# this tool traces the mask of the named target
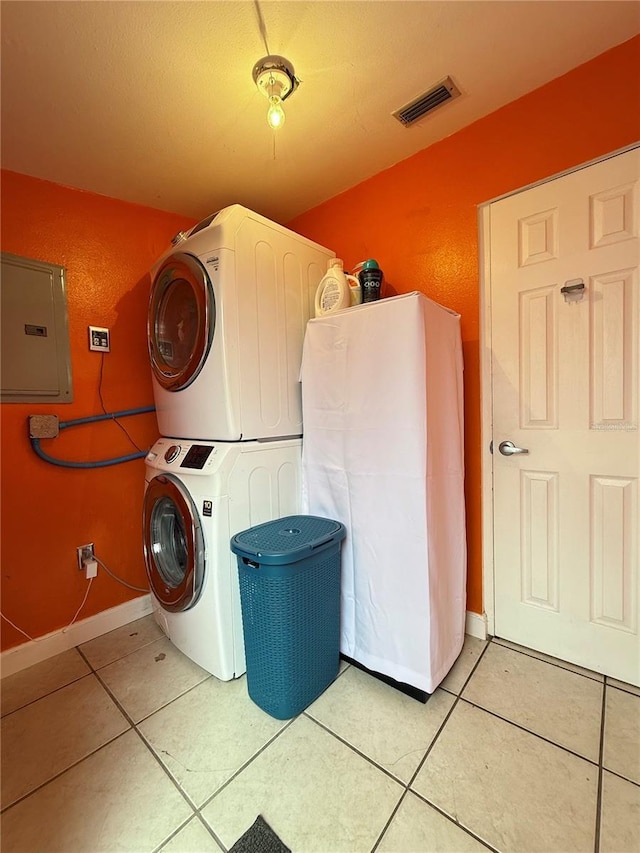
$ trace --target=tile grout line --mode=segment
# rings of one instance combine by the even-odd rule
[[[188,816],[176,829],[172,830],[171,834],[164,839],[149,852],[151,853],[160,853],[164,846],[172,840],[186,827],[189,822],[193,820],[195,816],[195,813]]]
[[[94,674],[93,670],[91,670],[76,678],[75,678],[64,684],[52,689],[48,692],[36,698],[26,702],[18,707],[2,715],[1,719],[6,720],[14,714],[29,707],[39,701],[45,699],[78,682],[85,678]]]
[[[130,731],[134,731],[136,735],[186,803],[192,813],[153,850],[158,852],[193,819],[197,818],[223,851],[227,849],[201,816],[200,810],[183,790],[145,739],[137,726],[158,711],[163,709],[211,678],[211,675],[144,717],[137,724],[98,673],[101,669],[123,659],[156,641],[151,641],[97,668],[90,662],[79,646],[74,647],[89,668],[89,672],[22,706],[19,710],[68,686],[89,676],[93,675],[123,716],[129,727],[79,759],[1,810],[1,814],[34,794],[89,758]]]
[[[620,779],[640,789],[640,782],[623,775],[619,772],[612,770],[607,767],[603,767],[603,771],[605,771],[611,775],[615,776]]]
[[[640,698],[640,693],[636,692],[632,689],[633,685],[627,685],[622,682],[617,681],[619,682],[615,684],[607,683],[607,687],[614,690],[618,690],[625,693],[629,695],[635,696]],[[611,676],[605,676],[604,679],[609,679]]]
[[[210,674],[205,678],[165,704],[154,710],[136,723],[126,711],[112,691],[98,674],[99,670],[128,656],[151,644],[154,640],[96,669],[92,665],[83,653],[76,647],[83,658],[92,671],[87,674],[94,674],[98,680],[148,750],[175,787],[186,801],[193,813],[172,835],[176,834],[190,820],[195,816],[199,817],[207,829],[221,847],[227,849],[217,837],[206,821],[201,815],[201,811],[249,765],[289,727],[303,712],[285,723],[281,729],[277,732],[257,751],[246,761],[208,798],[198,807],[183,790],[179,784],[137,727],[158,712],[166,708],[214,677]],[[349,668],[348,664],[336,676],[335,681]],[[166,844],[169,839],[165,839],[162,844]]]
[[[136,726],[134,725],[132,729],[151,756],[171,782],[185,801],[194,814],[197,807],[186,792],[182,788],[161,760]]]
[[[173,840],[191,821],[195,820],[202,825],[205,830],[214,840],[222,852],[228,853],[228,849],[209,826],[206,821],[201,815],[199,810],[195,810],[193,814],[191,815],[166,838],[157,846],[150,853],[161,853],[165,846]]]
[[[598,768],[598,760],[588,758],[563,745],[556,742],[547,737],[527,728],[521,724],[502,716],[496,712],[476,703],[464,697],[460,697],[461,701],[470,706],[486,713],[493,717],[517,728],[524,732],[557,748]]]
[[[228,848],[202,815],[200,808],[195,811],[194,819],[198,820],[199,822],[208,833],[215,841],[224,853],[228,853]],[[166,840],[163,844],[163,846],[168,842]]]
[[[287,721],[282,721],[284,724],[269,740],[237,769],[230,778],[225,781],[209,798],[205,800],[198,810],[198,813],[212,802],[219,793],[225,788],[264,751],[279,738],[281,734],[289,728],[296,720],[302,716],[307,716],[304,710],[299,714]],[[335,683],[345,671],[349,668],[348,664],[341,672],[339,671],[335,678],[331,683]]]
[[[159,637],[96,668],[79,646],[74,647],[89,668],[89,671],[65,684],[5,715],[9,715],[54,693],[73,683],[89,676],[94,676],[129,725],[128,729],[118,734],[18,799],[0,810],[0,815],[57,779],[130,731],[134,732],[190,809],[192,813],[153,850],[157,853],[193,819],[197,819],[222,850],[228,850],[201,814],[201,810],[207,806],[223,788],[224,788],[291,725],[297,717],[290,720],[252,756],[219,788],[199,807],[190,798],[170,772],[137,727],[159,711],[167,707],[213,677],[211,674],[176,697],[148,714],[136,723],[98,673],[102,669],[128,657],[164,637]],[[335,680],[346,671],[348,666],[338,673]]]
[[[408,783],[395,776],[357,748],[332,730],[326,725],[310,715],[306,710],[302,713],[313,722],[369,763],[403,787],[403,792],[370,852],[374,853],[381,842],[391,823],[405,799],[408,791],[414,794],[461,830],[480,842],[491,851],[498,852],[463,825],[457,822],[449,815],[431,803],[410,787],[432,747],[450,717],[457,702],[454,702],[450,710],[446,715],[441,725],[437,731],[417,769]],[[473,673],[473,669],[469,676],[465,681],[462,690]],[[475,665],[480,662],[481,655]]]
[[[88,759],[106,747],[125,735],[130,730],[130,728],[115,735],[111,738],[85,755],[73,762],[67,767],[58,772],[50,778],[39,784],[19,798],[3,807],[0,811],[0,816],[30,797]]]
[[[282,735],[299,717],[303,715],[304,711],[287,721],[283,721],[284,725],[252,755],[212,794],[198,807],[182,790],[178,782],[172,776],[161,760],[156,754],[151,746],[146,740],[142,732],[138,731],[137,726],[159,711],[164,709],[214,676],[210,676],[197,684],[140,720],[138,724],[133,723],[133,727],[153,756],[189,804],[193,811],[192,815],[166,839],[162,843],[162,845],[153,852],[158,853],[167,842],[172,838],[191,820],[196,816],[223,851],[228,849],[215,833],[201,813],[214,799],[222,791],[262,753]],[[333,684],[350,667],[348,665],[336,674]]]
[[[598,766],[598,760],[590,759],[585,756],[534,731],[506,717],[502,716],[498,713],[465,697],[462,697],[462,693],[472,675],[470,675],[460,692],[460,697],[463,701],[471,706],[484,711],[494,717],[510,724],[576,757],[586,761],[594,766]],[[608,677],[604,675],[602,680],[583,676],[591,681],[601,684],[603,688],[603,694],[604,696],[605,680]],[[495,642],[495,644],[503,648],[520,653],[518,650],[506,646],[492,638],[490,642]],[[526,656],[544,663],[548,662],[536,657],[522,652]],[[558,666],[559,668],[576,675],[582,675],[564,667]],[[550,662],[550,665],[556,665]],[[602,724],[602,716],[601,718],[601,726]]]
[[[135,721],[124,708],[111,690],[104,681],[102,677],[98,674],[99,670],[92,670],[92,674],[111,699],[117,708],[129,724],[130,728],[135,728]]]
[[[154,849],[153,853],[160,853],[163,847],[183,829],[194,818],[198,819],[205,829],[223,851],[227,849],[200,813],[205,804],[199,807],[195,803],[172,775],[169,769],[161,760],[138,726],[159,711],[167,707],[213,677],[209,676],[170,701],[141,719],[138,723],[132,722],[132,729],[152,757],[191,810],[191,814]],[[131,719],[121,706],[117,699],[112,695],[107,686],[103,685],[113,700],[126,716]]]
[[[146,714],[138,721],[133,724],[137,726],[145,722],[157,713],[167,708],[213,678],[215,677],[209,673],[205,678],[189,687],[183,692],[169,700],[164,704]]]
[[[82,649],[82,645],[86,645],[93,641],[88,641],[79,646],[74,647],[81,655],[93,672],[116,663],[127,658],[154,643],[164,639],[169,639],[163,633],[162,635],[153,639],[143,643],[130,651],[126,651],[122,654],[115,658],[102,663],[96,667],[89,659],[86,654]]]
[[[89,666],[91,673],[95,674],[96,670],[94,666],[90,663],[86,655],[80,646],[75,646],[76,650],[80,656],[83,661]]]
[[[207,673],[206,677],[189,687],[183,692],[169,700],[144,716],[139,721],[135,722],[100,675],[99,672],[111,664],[104,664],[106,665],[92,671],[114,702],[119,709],[131,723],[132,727],[136,727],[147,720],[156,713],[167,708],[172,704],[194,690],[214,677],[213,675]],[[121,660],[129,655],[125,655],[117,660]],[[110,663],[115,663],[115,660]]]
[[[393,809],[388,819],[371,849],[370,853],[375,853],[383,838],[408,794],[409,788],[405,787],[396,805]]]
[[[408,787],[412,786],[439,737],[452,715],[459,701],[464,690],[490,645],[492,640],[489,640],[475,662],[469,674],[463,683],[455,697],[454,701],[426,751],[423,757],[411,778],[407,786]]]
[[[615,690],[635,697],[640,698],[640,693],[635,692],[626,686],[620,686],[623,682],[618,682],[618,684],[612,684],[607,681],[607,685],[608,689]],[[609,679],[609,676],[605,676],[605,679]]]
[[[455,698],[452,705],[435,734],[424,755],[410,779],[405,785],[405,791],[374,847],[374,851],[380,843],[400,806],[406,797],[408,791],[419,797],[422,801],[435,808],[437,812],[467,834],[484,844],[482,840],[464,826],[454,820],[452,816],[434,806],[411,787],[419,774],[435,744],[451,717],[460,699],[463,692],[490,645],[492,639],[489,639],[462,685],[458,694],[453,694]],[[495,848],[487,847],[492,850]]]
[[[409,783],[406,789],[410,790],[417,796],[445,817],[451,822],[463,830],[490,849],[496,851],[493,847],[465,827],[458,823],[449,815],[430,802],[411,787],[415,781],[441,734],[452,715],[459,702],[462,701],[471,706],[479,709],[542,740],[547,742],[551,745],[584,760],[593,765],[597,766],[595,762],[589,760],[537,734],[510,720],[505,719],[483,707],[475,705],[467,699],[463,698],[462,694],[476,671],[481,661],[495,638],[490,637],[485,647],[482,651],[469,674],[460,689],[450,710],[436,734]],[[598,679],[589,679],[603,684],[603,695],[604,693],[604,678],[602,682]],[[495,644],[504,648],[508,648],[498,642]],[[528,657],[539,660],[532,655],[525,655]],[[510,650],[519,653],[514,648]],[[558,668],[566,669],[563,666]],[[598,853],[597,846],[595,852]]]
[[[394,775],[388,770],[373,759],[362,752],[355,746],[336,733],[325,724],[309,714],[304,710],[300,716],[304,716],[314,724],[322,729],[367,762],[372,765],[375,769],[379,770],[395,782],[401,786],[406,787],[406,784],[398,777]],[[389,686],[391,690],[395,688]]]
[[[186,821],[178,827],[178,831],[184,827],[188,821],[192,819],[197,813],[197,809],[196,805],[182,788],[144,737],[143,733],[138,729],[138,725],[124,708],[108,686],[98,674],[98,670],[94,670],[93,674],[125,718],[130,724],[130,730],[134,732],[137,737],[175,789],[185,802],[191,811],[191,813]],[[190,692],[197,686],[209,680],[206,678],[185,692],[186,693]],[[168,842],[169,837],[173,837],[173,832],[172,835],[162,840],[162,846]],[[161,706],[160,710],[175,701],[175,699],[165,705]],[[140,723],[145,721],[151,714],[143,718]]]
[[[459,828],[479,842],[485,847],[495,853],[500,853],[499,849],[494,847],[488,842],[484,840],[472,830],[467,827],[456,820],[440,807],[418,792],[412,789],[410,789],[413,794],[426,804]]]
[[[513,642],[503,638],[493,637],[490,639],[497,645],[508,650],[521,654],[534,660],[554,666],[563,670],[599,683],[604,683],[605,675],[589,670],[585,667],[580,667],[585,671],[579,672],[566,665],[572,662],[550,657],[550,655],[545,658],[539,657],[531,652],[536,650],[528,650],[524,647],[517,648],[506,644]],[[593,673],[592,675],[587,673]]]
[[[416,770],[408,783],[395,776],[389,771],[332,730],[325,724],[315,718],[306,709],[301,713],[376,768],[404,787],[403,792],[370,852],[374,853],[381,842],[390,825],[405,799],[409,791],[417,796],[460,829],[496,853],[495,849],[489,845],[464,826],[456,822],[452,817],[431,804],[410,787],[418,774],[424,762],[451,715],[461,696],[445,691],[456,698],[446,715],[428,747]],[[479,656],[468,676],[463,683],[460,692],[465,688],[489,645],[489,640]]]
[[[130,727],[124,731],[117,734],[66,767],[13,802],[5,806],[0,811],[1,815],[37,792],[100,751],[105,747],[113,743],[134,727],[130,717],[120,706],[94,670],[78,647],[75,647],[81,657],[90,668],[89,672],[68,684],[54,690],[40,698],[43,699],[86,677],[95,677],[97,681],[105,690],[123,716]],[[22,707],[27,707],[35,703],[38,699]]]
[[[216,834],[202,814],[202,810],[206,808],[216,797],[220,793],[263,752],[273,743],[279,738],[281,734],[289,728],[301,714],[290,720],[254,754],[237,769],[223,784],[198,807],[194,809],[194,814],[204,825],[206,829],[220,847],[222,851],[228,852],[228,848]],[[162,847],[153,852],[160,853]],[[162,845],[166,844],[169,839],[166,839]]]
[[[198,809],[200,811],[208,806],[222,790],[223,790],[242,772],[252,763],[292,725],[301,715],[299,715],[285,722],[284,726],[277,732],[258,750],[248,759],[211,795],[206,799]]]
[[[287,729],[298,718],[293,718],[289,721],[253,755],[199,807],[195,804],[181,787],[137,727],[159,711],[167,707],[213,677],[210,673],[206,678],[189,688],[181,694],[148,714],[136,723],[112,691],[99,674],[101,669],[127,657],[140,649],[137,649],[95,669],[79,647],[74,647],[91,670],[73,681],[77,681],[93,675],[123,716],[129,727],[59,772],[18,799],[0,810],[0,814],[12,808],[64,774],[121,737],[129,731],[133,731],[191,810],[191,814],[174,830],[161,843],[154,851],[159,851],[194,817],[198,818],[223,851],[227,849],[201,814],[201,810],[207,806],[221,790],[225,787]],[[47,695],[62,689],[69,685],[64,685]],[[146,642],[142,648],[151,644]],[[337,678],[344,673],[339,673]]]
[[[594,853],[599,853],[600,846],[601,824],[602,797],[603,777],[603,765],[604,745],[606,706],[607,683],[604,679],[601,704],[601,718],[600,735],[597,788],[594,841]]]

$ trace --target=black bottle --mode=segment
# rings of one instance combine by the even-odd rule
[[[362,291],[362,302],[364,303],[376,301],[380,299],[383,276],[383,272],[375,259],[369,259],[363,263],[358,275]]]

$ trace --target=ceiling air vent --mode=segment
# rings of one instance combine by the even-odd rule
[[[451,79],[447,77],[429,90],[412,101],[392,113],[403,125],[407,127],[412,125],[423,117],[443,104],[459,96],[460,92]]]

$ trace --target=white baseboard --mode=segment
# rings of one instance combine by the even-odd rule
[[[0,656],[0,671],[3,678],[97,637],[149,614],[152,610],[150,594],[146,594],[75,623],[68,628],[56,631],[3,652]]]
[[[466,615],[465,633],[475,638],[486,640],[488,635],[487,628],[487,619],[486,614],[478,614],[467,610]]]
[[[56,655],[145,616],[152,612],[151,597],[148,593],[78,622],[66,629],[57,631],[3,652],[0,656],[0,673],[3,678]],[[483,640],[487,638],[487,616],[467,611],[466,616],[465,633],[473,637]]]

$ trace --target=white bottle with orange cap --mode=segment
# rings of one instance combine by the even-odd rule
[[[357,278],[344,272],[343,261],[338,258],[329,259],[327,271],[321,280],[316,292],[315,305],[315,317],[320,317],[338,310],[350,307],[356,300],[358,296],[352,297],[352,290],[360,294],[360,283]]]

